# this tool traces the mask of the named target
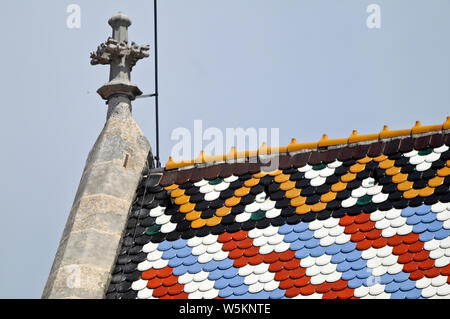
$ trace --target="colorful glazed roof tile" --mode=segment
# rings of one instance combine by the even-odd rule
[[[279,159],[278,169],[266,173],[262,169],[265,164],[245,162],[202,164],[158,172],[144,172],[129,219],[106,298],[258,298],[262,299],[299,298],[388,298],[395,299],[450,298],[450,135],[443,125],[424,128],[417,124],[415,129],[389,134],[355,138],[336,142],[324,138],[309,150],[292,145],[278,153]]]

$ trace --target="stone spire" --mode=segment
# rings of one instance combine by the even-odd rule
[[[91,64],[109,64],[111,69],[110,80],[97,91],[108,104],[107,120],[103,129],[88,156],[75,198],[42,297],[47,298],[103,298],[112,272],[135,193],[144,169],[150,166],[146,159],[151,156],[150,144],[131,116],[131,103],[141,92],[137,86],[130,82],[130,72],[138,60],[148,56],[148,46],[141,47],[134,44],[128,45],[128,28],[131,24],[130,18],[120,12],[108,21],[113,29],[113,36],[99,46],[97,51],[91,54]]]
[[[105,84],[97,91],[102,98],[107,101],[109,106],[108,113],[108,118],[114,111],[121,112],[128,110],[115,110],[118,104],[115,98],[119,96],[122,103],[128,100],[128,104],[138,96],[142,94],[141,90],[134,84],[130,80],[130,74],[133,68],[139,60],[144,58],[149,57],[149,46],[140,46],[132,42],[130,47],[128,44],[128,28],[131,24],[131,20],[124,14],[119,12],[111,18],[108,22],[112,29],[112,37],[110,37],[98,47],[96,52],[91,53],[91,65],[104,64],[110,64],[110,75],[109,82]]]

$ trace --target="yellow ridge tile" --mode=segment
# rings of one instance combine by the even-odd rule
[[[445,130],[450,129],[450,116],[448,117],[447,117],[445,122],[443,124],[442,129]]]
[[[178,186],[177,184],[173,184],[165,187],[163,188],[168,191],[170,190],[173,190],[179,187]]]
[[[413,182],[409,181],[405,181],[403,182],[398,184],[397,186],[398,190],[403,192],[407,191],[411,189],[413,185]]]
[[[196,210],[192,211],[186,214],[185,219],[189,221],[193,221],[199,218],[200,218],[201,214],[201,212],[199,211],[194,211]]]
[[[324,147],[336,145],[347,144],[348,140],[348,138],[333,139],[329,139],[327,135],[328,134],[323,134],[323,135],[322,139],[318,141],[318,147]]]
[[[206,220],[206,225],[210,227],[216,226],[216,225],[220,224],[220,223],[222,219],[221,217],[214,216]]]
[[[338,192],[342,191],[346,189],[347,183],[345,183],[341,181],[340,181],[337,183],[332,185],[331,189],[332,191],[337,193]]]
[[[356,178],[356,174],[350,172],[346,174],[341,176],[341,181],[347,183],[352,181]]]
[[[172,198],[176,198],[181,196],[184,195],[185,191],[185,189],[178,188],[173,190],[172,189],[171,196]]]
[[[300,206],[304,204],[305,204],[306,200],[306,198],[302,196],[298,196],[292,199],[291,200],[291,206],[296,207]]]
[[[350,168],[350,172],[353,173],[358,173],[364,170],[365,168],[365,164],[355,163],[357,164],[352,165]]]
[[[195,220],[191,223],[191,227],[194,228],[196,228],[197,229],[205,226],[206,224],[206,220],[201,218]]]
[[[434,192],[435,189],[430,187],[424,187],[423,189],[419,190],[419,196],[422,197],[426,197],[431,196]]]
[[[379,164],[379,168],[383,169],[385,170],[390,168],[394,166],[395,162],[394,160],[384,159],[386,160],[381,161]]]
[[[329,139],[325,133],[320,141],[309,143],[298,143],[294,137],[291,142],[287,147],[283,146],[279,147],[270,147],[265,143],[257,150],[237,152],[235,147],[232,147],[229,153],[225,155],[206,155],[202,150],[199,156],[195,159],[187,161],[175,161],[170,156],[165,166],[165,170],[174,170],[183,167],[192,166],[196,163],[212,163],[222,161],[226,159],[246,158],[260,154],[271,154],[291,152],[308,149],[316,149],[319,147],[324,147],[334,145],[344,145],[364,141],[374,141],[381,139],[405,136],[414,134],[445,130],[450,128],[450,116],[443,124],[423,126],[418,120],[412,129],[396,130],[389,130],[388,126],[384,126],[383,130],[379,133],[362,135],[359,135],[356,130],[348,138],[334,139]],[[382,161],[388,158],[384,155],[372,159],[375,161]],[[363,165],[367,158],[358,161]]]
[[[401,167],[396,167],[394,166],[390,168],[385,171],[387,175],[392,176],[396,175],[396,174],[400,173],[401,169]]]
[[[318,147],[318,142],[306,143],[297,143],[296,139],[294,138],[293,138],[287,148],[288,152],[293,152],[305,149],[314,149]]]
[[[192,211],[195,207],[195,204],[193,203],[187,202],[189,203],[186,203],[180,206],[180,212],[183,213],[188,213]]]
[[[428,181],[428,185],[431,187],[436,188],[443,184],[445,178],[440,176],[436,176]]]
[[[311,210],[314,212],[319,212],[325,209],[326,207],[326,203],[320,202],[317,203],[311,206]]]
[[[201,150],[200,153],[197,158],[194,159],[194,162],[198,164],[201,163],[206,163],[205,155],[204,150]]]
[[[278,147],[270,147],[268,148],[269,154],[273,154],[286,153],[287,151],[287,146],[282,146]],[[263,151],[263,153],[258,153],[263,155],[266,154],[268,153]]]
[[[412,188],[403,193],[403,197],[406,199],[411,199],[417,197],[419,194],[419,190],[413,189],[415,188]]]
[[[194,160],[184,161],[180,161],[178,162],[174,161],[172,157],[169,157],[169,159],[165,166],[166,171],[167,170],[170,170],[188,166],[190,166],[194,165]]]
[[[286,190],[285,196],[286,198],[291,199],[292,199],[300,195],[301,191],[301,189],[291,188],[293,189],[291,189],[287,191]]]
[[[296,214],[303,215],[301,214],[305,214],[311,211],[311,209],[309,205],[304,204],[296,208]]]
[[[221,162],[226,161],[226,155],[224,154],[222,155],[208,155],[204,157],[205,162],[210,163]]]
[[[216,211],[215,215],[219,217],[223,217],[229,215],[231,211],[231,207],[224,206],[219,208]]]
[[[280,189],[284,191],[287,191],[295,187],[296,183],[297,182],[293,181],[288,180],[284,182],[280,185]]]
[[[254,156],[256,156],[258,151],[250,151],[246,150],[248,151],[243,151],[237,152],[237,158],[248,158],[250,153]]]
[[[238,157],[238,153],[235,147],[233,147],[235,146],[231,147],[230,151],[226,154],[226,159],[229,160],[237,159]]]
[[[379,136],[379,134],[373,134],[359,135],[356,130],[353,130],[352,134],[349,136],[348,143],[353,143],[367,141],[374,140],[378,140]]]
[[[399,184],[402,183],[406,181],[408,176],[407,174],[399,173],[393,176],[392,177],[392,182],[397,183],[395,184]]]
[[[379,137],[380,139],[396,137],[402,136],[406,136],[411,134],[411,129],[397,130],[389,130],[388,126],[386,124],[381,132],[380,131]]]
[[[421,121],[416,121],[416,122],[415,126],[411,129],[412,134],[420,134],[429,132],[442,130],[443,125],[434,125],[422,126],[420,122]]]
[[[241,197],[231,196],[233,197],[228,198],[225,202],[225,206],[230,207],[232,207],[238,205],[240,203]]]
[[[244,196],[248,195],[250,191],[250,188],[248,187],[242,186],[244,187],[239,188],[235,190],[235,196],[243,197]]]
[[[332,191],[325,194],[322,194],[321,197],[320,201],[326,203],[330,202],[334,200],[336,198],[337,194],[337,193]]]
[[[184,195],[181,196],[176,198],[174,202],[178,205],[182,205],[188,202],[190,198],[190,196]]]
[[[291,175],[287,175],[282,173],[280,174],[276,176],[275,176],[274,180],[275,182],[280,184],[284,182],[289,180],[290,176]]]
[[[288,151],[288,150],[287,146],[281,146],[279,147],[271,147],[271,154],[287,153]]]
[[[260,179],[255,178],[251,178],[247,180],[244,183],[245,186],[247,187],[251,187],[255,186],[259,183]]]
[[[437,171],[437,175],[441,177],[445,177],[449,175],[450,175],[450,168],[446,166],[442,168]]]
[[[237,153],[237,157],[240,158],[245,158],[254,157],[258,155],[258,150],[252,150],[250,151],[248,150],[244,151],[241,151]]]
[[[266,142],[263,142],[261,146],[258,148],[257,153],[258,154],[264,155],[269,154],[271,154],[271,147],[268,146]]]

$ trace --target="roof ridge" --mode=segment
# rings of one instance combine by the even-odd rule
[[[166,164],[165,169],[170,170],[202,164],[213,163],[252,157],[260,155],[268,155],[297,152],[303,150],[312,150],[332,146],[343,146],[360,142],[375,141],[390,138],[409,136],[426,133],[446,130],[450,129],[450,116],[447,116],[446,121],[442,124],[423,126],[420,121],[416,121],[414,126],[410,129],[390,130],[388,125],[384,125],[382,130],[378,133],[359,135],[356,130],[353,130],[351,135],[346,138],[329,139],[327,134],[323,134],[322,138],[318,142],[297,143],[297,139],[293,138],[288,146],[274,147],[269,147],[265,141],[257,150],[237,151],[234,145],[227,154],[217,155],[206,155],[203,149],[197,158],[186,161],[176,161],[170,156]]]

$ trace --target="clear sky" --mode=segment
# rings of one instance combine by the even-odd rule
[[[417,119],[425,125],[443,123],[450,110],[450,2],[446,0],[245,0],[159,0],[160,133],[162,162],[166,161],[175,142],[169,138],[176,127],[193,128],[194,120],[202,119],[204,128],[280,128],[280,145],[287,145],[293,136],[300,142],[317,141],[325,132],[332,138],[347,137],[354,128],[360,133],[378,133],[386,123],[392,129],[410,128]],[[89,65],[89,54],[112,33],[107,20],[119,10],[131,17],[130,40],[153,47],[153,1],[119,0],[17,0],[2,2],[2,74],[0,81],[2,96],[0,131],[2,139],[0,189],[0,298],[39,298],[48,276],[75,194],[88,153],[105,122],[106,106],[95,91],[108,80],[109,67]],[[152,99],[141,99],[132,104],[134,117],[154,147],[154,105]],[[153,57],[137,63],[131,79],[146,93],[153,93]],[[368,29],[366,7],[377,3],[381,9],[381,29]],[[66,27],[67,7],[77,3],[81,9],[81,24],[79,30]]]

